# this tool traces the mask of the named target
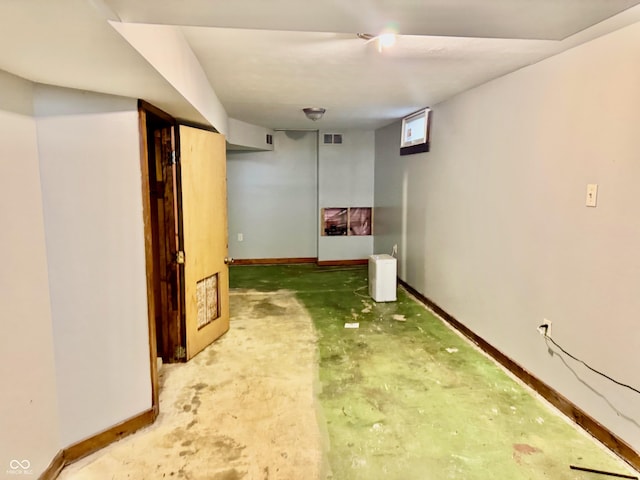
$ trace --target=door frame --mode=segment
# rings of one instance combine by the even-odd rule
[[[158,353],[157,343],[158,335],[156,324],[156,314],[162,306],[162,299],[158,297],[155,287],[156,277],[163,266],[157,264],[154,253],[154,229],[151,202],[151,184],[149,162],[149,155],[148,120],[150,116],[174,128],[174,144],[176,159],[176,169],[177,185],[175,194],[177,198],[178,234],[181,248],[183,243],[182,233],[180,169],[179,154],[180,150],[179,125],[183,125],[219,133],[214,127],[176,119],[162,110],[143,100],[138,100],[139,124],[141,183],[142,198],[147,292],[150,370],[152,391],[152,408],[156,417],[159,412],[159,386],[157,357]],[[180,301],[184,302],[185,293],[184,286],[184,269],[180,267]],[[181,327],[180,331],[184,332],[186,322],[184,308],[181,308],[179,317],[176,321],[180,323]],[[181,341],[186,350],[186,335],[182,335]],[[186,361],[186,357],[181,361]]]
[[[161,268],[166,268],[166,265],[160,265],[154,253],[155,243],[159,240],[153,238],[158,227],[157,218],[154,223],[153,210],[151,204],[152,192],[150,164],[149,134],[149,118],[153,117],[154,121],[160,121],[164,126],[176,128],[177,122],[173,117],[160,109],[140,99],[138,103],[139,123],[141,186],[143,212],[144,243],[145,253],[148,315],[149,347],[149,353],[152,396],[152,407],[156,415],[159,413],[159,400],[158,357],[158,335],[156,321],[156,315],[162,307],[162,298],[159,297],[155,287],[159,277]],[[184,318],[177,318],[178,322],[183,322]],[[178,294],[183,296],[183,290]]]

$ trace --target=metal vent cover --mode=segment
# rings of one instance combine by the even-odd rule
[[[323,143],[326,144],[342,144],[343,142],[343,135],[341,134],[324,134],[323,137]]]

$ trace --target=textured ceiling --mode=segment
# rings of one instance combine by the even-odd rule
[[[434,104],[460,92],[622,26],[640,20],[640,0],[232,0],[3,0],[0,5],[0,68],[38,82],[146,99],[178,117],[204,122],[200,114],[153,69],[106,21],[179,25],[203,67],[223,106],[231,117],[272,128],[376,128],[421,107]],[[368,43],[356,37],[356,32],[378,33],[391,26],[401,34],[393,48],[379,53],[375,42]],[[308,105],[328,108],[324,119],[312,124],[300,110]]]
[[[352,34],[321,33],[184,27],[185,35],[209,77],[212,85],[231,116],[257,124],[281,128],[296,128],[305,119],[301,109],[308,106],[321,106],[328,110],[320,123],[336,128],[376,128],[423,106],[432,105],[456,93],[544,57],[551,41],[535,41],[444,37],[400,36],[394,47],[380,53],[375,43],[367,43]]]
[[[365,32],[378,33],[390,26],[395,26],[401,34],[420,35],[543,39],[560,40],[638,3],[637,0],[312,0],[181,0],[107,0],[121,21],[196,26],[207,26],[275,30],[347,33]]]

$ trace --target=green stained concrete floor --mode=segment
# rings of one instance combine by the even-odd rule
[[[334,480],[361,480],[526,479],[604,479],[613,477],[570,470],[569,465],[635,475],[627,465],[568,422],[447,326],[400,288],[397,303],[376,303],[367,295],[367,267],[322,268],[311,265],[288,265],[284,266],[235,266],[230,269],[230,287],[265,291],[290,290],[303,303],[313,320],[318,336],[320,390],[319,400],[330,442],[328,457]],[[345,322],[359,322],[359,329],[344,329]]]

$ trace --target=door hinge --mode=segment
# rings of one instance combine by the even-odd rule
[[[169,153],[169,165],[175,165],[177,162],[177,158],[176,151],[174,150],[170,152]]]
[[[178,360],[186,358],[186,348],[180,345],[175,347],[174,358]]]
[[[175,260],[177,264],[184,264],[185,262],[185,255],[184,251],[177,251],[175,255]]]

